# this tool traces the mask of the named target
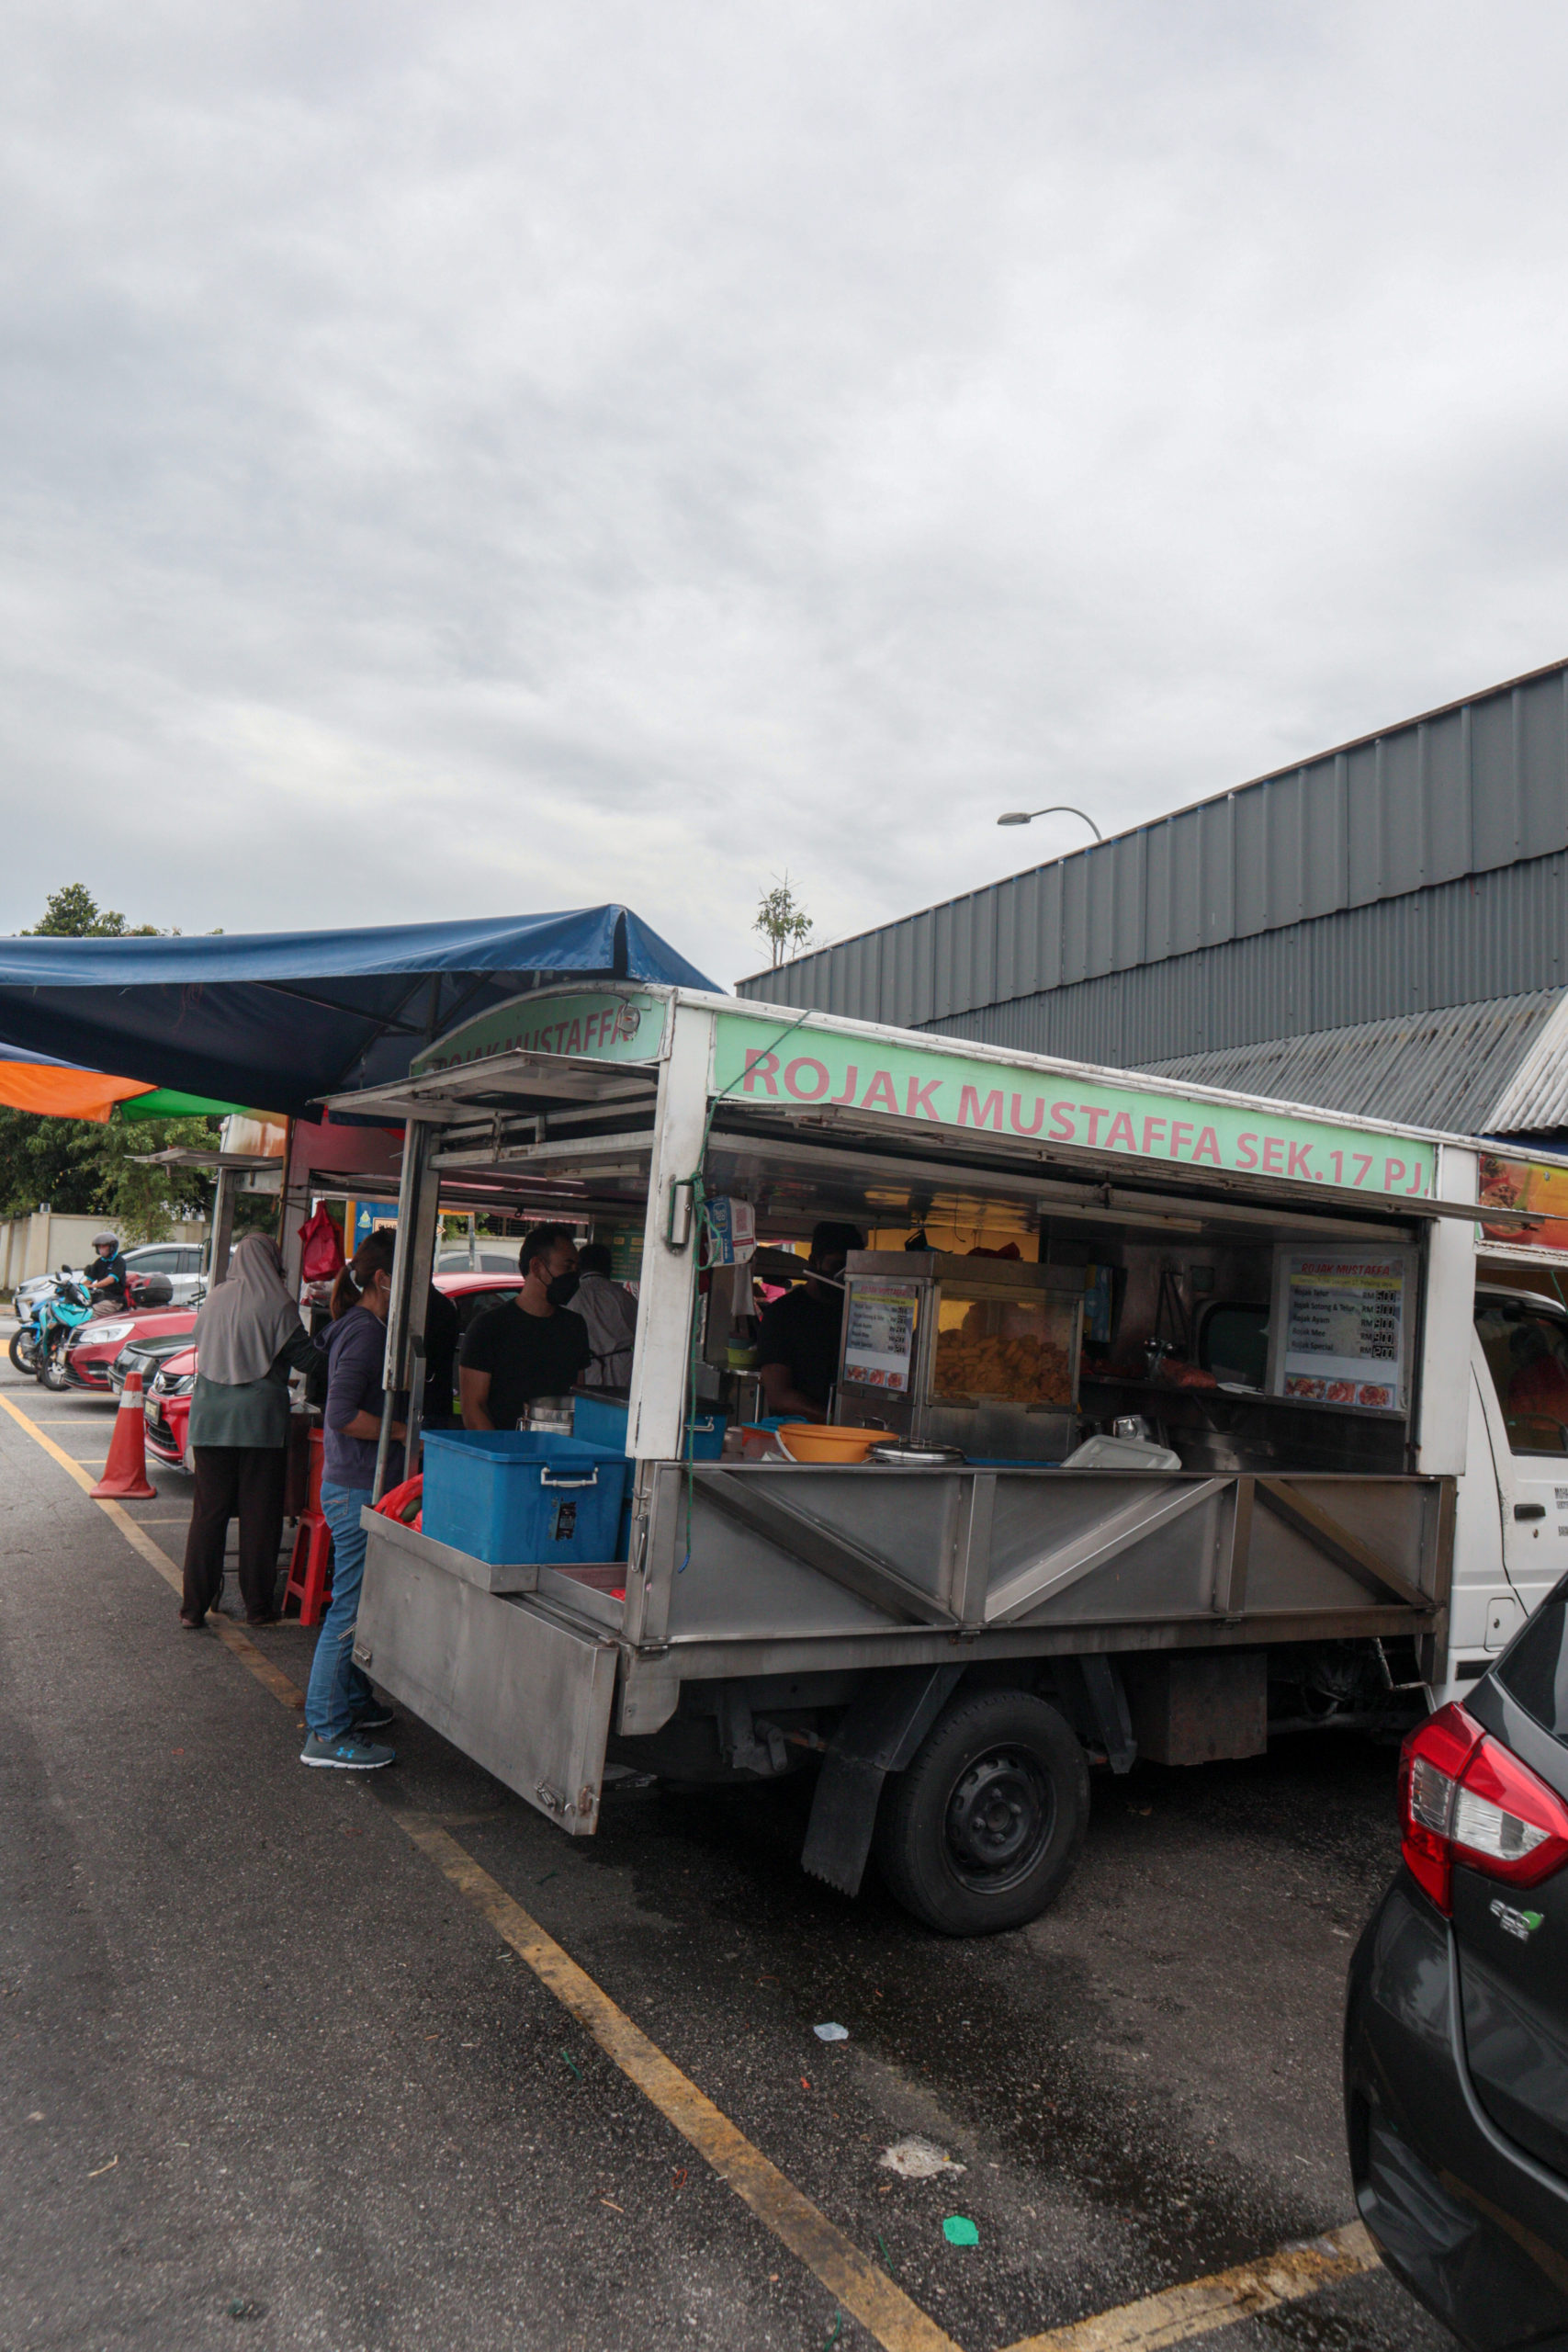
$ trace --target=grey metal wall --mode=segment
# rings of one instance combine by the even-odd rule
[[[919,1025],[990,1043],[1116,1065],[1139,1065],[1202,1050],[1331,1029],[1404,1012],[1554,988],[1568,978],[1568,860],[1553,856],[1363,908],[1021,998],[953,1012]]]
[[[1258,1037],[1363,1021],[1415,1007],[1556,985],[1562,971],[1562,859],[1568,847],[1568,663],[1562,663],[1203,802],[1111,840],[741,982],[742,995],[1108,1060],[1143,1060]]]

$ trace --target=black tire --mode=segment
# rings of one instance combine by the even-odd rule
[[[875,1850],[885,1881],[896,1900],[923,1923],[944,1935],[965,1937],[1014,1929],[1040,1915],[1057,1895],[1074,1869],[1089,1822],[1089,1775],[1082,1747],[1058,1709],[1030,1692],[993,1690],[956,1698],[931,1730],[908,1769],[888,1782],[878,1822]]]
[[[51,1352],[39,1357],[35,1367],[38,1379],[46,1389],[56,1394],[66,1392],[72,1385],[62,1362]]]
[[[31,1377],[36,1368],[36,1341],[30,1327],[19,1327],[12,1336],[8,1350],[11,1364],[19,1373]]]

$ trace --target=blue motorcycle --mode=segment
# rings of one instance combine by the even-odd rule
[[[62,1279],[68,1278],[71,1269],[62,1267],[58,1274],[49,1273],[30,1278],[17,1289],[13,1305],[18,1326],[9,1343],[9,1358],[15,1369],[29,1376],[36,1376],[38,1370],[39,1314],[45,1299],[53,1295]]]
[[[94,1317],[94,1302],[85,1276],[62,1271],[52,1292],[45,1295],[38,1303],[32,1363],[28,1367],[47,1389],[59,1394],[71,1385],[64,1365],[64,1351],[73,1332]],[[16,1345],[13,1341],[12,1357],[16,1363]]]

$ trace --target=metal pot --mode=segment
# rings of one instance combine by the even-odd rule
[[[966,1458],[962,1449],[955,1446],[934,1444],[920,1445],[900,1440],[891,1440],[871,1446],[866,1459],[893,1466],[946,1468],[962,1465]]]

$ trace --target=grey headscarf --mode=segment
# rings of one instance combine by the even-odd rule
[[[198,1371],[205,1379],[227,1385],[247,1385],[265,1376],[288,1340],[301,1329],[299,1310],[284,1284],[281,1252],[273,1238],[254,1232],[243,1236],[230,1257],[226,1279],[208,1298],[199,1312],[193,1337],[197,1352]]]

